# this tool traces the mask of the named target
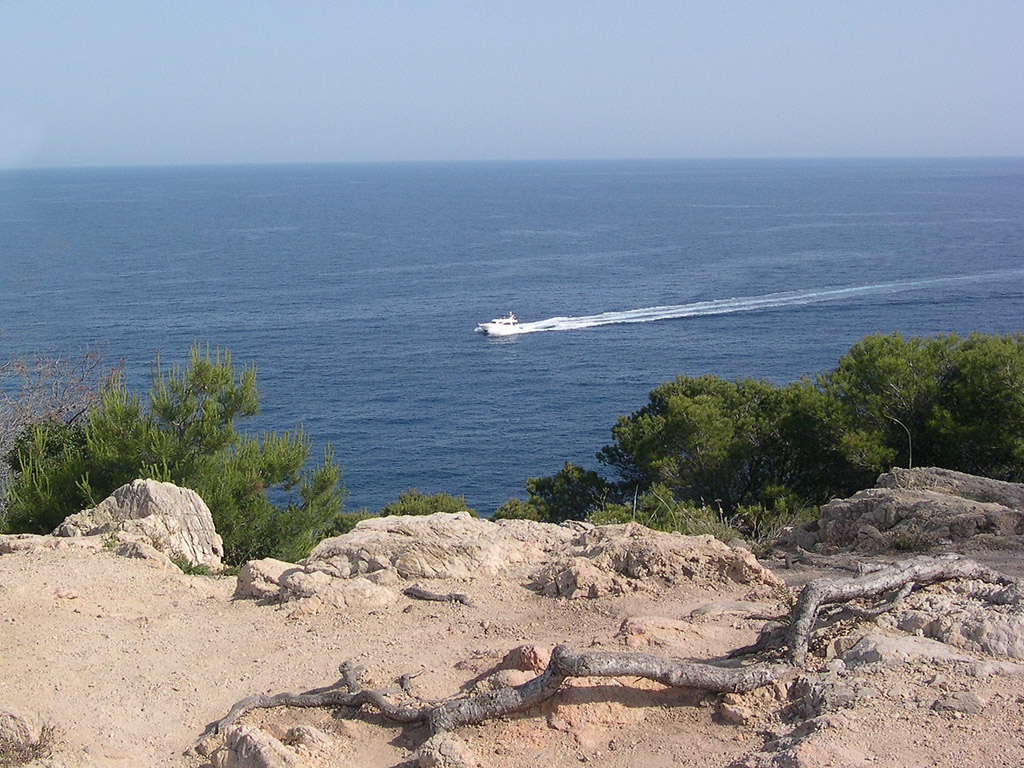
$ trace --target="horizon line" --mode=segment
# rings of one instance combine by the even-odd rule
[[[442,159],[315,160],[277,160],[145,163],[132,164],[126,163],[68,165],[28,165],[0,166],[0,172],[83,170],[104,170],[214,168],[300,167],[323,166],[388,166],[507,165],[597,163],[715,163],[738,162],[895,162],[1024,160],[1024,154],[960,155],[828,155],[712,156],[616,157],[569,157]]]

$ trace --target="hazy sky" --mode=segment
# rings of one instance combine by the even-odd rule
[[[261,162],[488,159],[1024,155],[1024,0],[882,0],[646,1],[358,0],[306,1],[0,0],[0,167]]]

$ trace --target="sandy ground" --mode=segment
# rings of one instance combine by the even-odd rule
[[[590,600],[556,600],[535,595],[516,578],[447,584],[443,588],[469,593],[474,607],[404,599],[371,614],[345,614],[313,604],[262,605],[232,598],[236,579],[188,576],[102,551],[67,549],[0,555],[0,710],[16,707],[45,713],[59,726],[61,738],[48,766],[157,766],[199,768],[206,759],[184,753],[209,723],[223,716],[234,702],[250,694],[305,690],[336,681],[338,663],[348,658],[365,665],[367,686],[390,687],[400,674],[423,671],[411,684],[414,692],[428,699],[457,694],[461,685],[492,668],[508,650],[522,643],[627,650],[618,631],[626,617],[656,616],[671,620],[646,651],[698,658],[716,657],[753,640],[763,621],[729,613],[689,621],[692,610],[709,602],[748,598],[741,588],[726,592],[680,589]],[[541,711],[466,728],[459,732],[485,766],[723,766],[764,746],[766,734],[792,728],[779,715],[785,702],[768,690],[750,698],[754,718],[744,726],[721,723],[716,695],[608,680],[581,684]],[[1018,675],[971,676],[964,665],[915,664],[860,669],[847,680],[859,698],[807,744],[809,765],[920,766],[1024,766],[1024,680]],[[249,714],[247,719],[277,732],[297,722],[314,723],[336,740],[329,763],[307,755],[310,765],[357,765],[366,768],[411,767],[413,752],[427,736],[425,729],[391,726],[375,716],[317,710],[273,710]],[[954,691],[973,691],[985,705],[981,714],[935,711],[934,699]],[[1008,570],[1020,569],[1019,551],[994,555]],[[821,571],[779,571],[792,584]]]

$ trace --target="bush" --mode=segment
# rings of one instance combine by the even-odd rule
[[[15,460],[19,446],[31,438],[28,433],[30,427],[39,424],[55,431],[51,443],[56,450],[64,439],[74,439],[73,432],[94,403],[98,402],[103,387],[120,367],[104,365],[100,349],[87,348],[79,353],[70,351],[65,354],[20,356],[0,363],[0,531],[5,530],[6,518],[5,498],[11,478],[9,462]],[[63,435],[55,434],[62,429],[66,430]]]
[[[595,472],[585,470],[569,462],[565,462],[562,468],[554,476],[529,478],[526,482],[528,497],[526,504],[536,510],[538,520],[548,522],[559,523],[571,519],[582,520],[603,504],[607,497],[609,490],[607,483]]]
[[[379,516],[402,515],[411,515],[420,516],[443,512],[452,513],[462,511],[468,511],[473,517],[477,516],[476,511],[468,507],[463,496],[453,496],[445,492],[430,494],[423,494],[413,487],[399,493],[398,499],[382,507]]]
[[[899,334],[868,336],[856,344],[821,381],[822,390],[837,403],[844,449],[851,463],[874,474],[887,471],[894,465],[937,466],[1012,481],[1024,481],[1024,333],[996,336],[973,333],[964,339],[954,334],[904,340]]]
[[[539,519],[557,522],[568,519],[614,520],[631,519],[672,530],[687,530],[719,522],[762,540],[780,527],[807,519],[816,507],[833,497],[853,494],[896,465],[933,465],[1007,480],[1024,481],[1024,334],[990,336],[974,333],[964,339],[953,334],[904,340],[899,334],[867,336],[852,347],[829,373],[779,386],[758,379],[725,380],[715,376],[681,377],[652,389],[647,405],[618,420],[611,430],[614,442],[598,452],[598,460],[618,476],[615,483],[568,463],[553,477],[528,479],[526,508],[536,509]],[[512,508],[503,514],[527,512]]]
[[[829,402],[823,393],[806,379],[778,388],[763,380],[741,379],[732,382],[713,376],[677,378],[652,390],[648,404],[630,415],[621,417],[611,431],[617,443],[604,447],[597,457],[620,475],[619,492],[644,492],[657,485],[664,486],[673,498],[722,508],[730,516],[741,506],[757,504],[772,487],[823,502],[851,473],[847,461],[835,441],[836,432]]]
[[[510,498],[495,510],[493,517],[494,520],[508,519],[523,519],[535,521],[540,521],[540,516],[537,508],[522,500],[517,498]]]
[[[81,436],[70,439],[62,430],[46,424],[32,426],[9,463],[18,472],[8,495],[8,526],[11,530],[44,533],[56,527],[66,516],[99,503],[115,489],[139,477],[171,482],[194,490],[206,501],[225,546],[225,561],[232,565],[267,556],[292,561],[303,557],[317,541],[332,530],[346,494],[329,444],[325,449],[322,463],[302,472],[312,441],[301,427],[280,435],[271,431],[258,438],[236,431],[235,420],[253,415],[259,410],[254,368],[247,366],[240,373],[232,366],[229,353],[194,344],[186,367],[162,368],[158,355],[153,367],[147,409],[138,394],[128,390],[119,375],[112,380],[81,425]],[[284,505],[274,505],[267,497],[268,490],[282,496]]]
[[[343,535],[351,531],[357,523],[363,520],[378,517],[364,508],[354,512],[342,512],[336,516],[330,536],[336,536]]]
[[[594,511],[588,518],[593,524],[604,524],[636,522],[656,530],[680,533],[686,535],[712,535],[722,541],[729,541],[739,537],[740,533],[727,521],[721,510],[687,501],[677,501],[665,486],[657,486],[635,499],[635,505],[619,504],[605,504]]]

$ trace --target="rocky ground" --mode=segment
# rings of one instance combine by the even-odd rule
[[[338,663],[349,659],[365,667],[363,686],[386,690],[392,699],[437,699],[524,682],[543,669],[549,650],[561,642],[578,651],[646,652],[675,658],[721,661],[729,651],[754,642],[767,617],[788,612],[794,591],[813,577],[852,578],[856,569],[909,556],[891,552],[867,555],[795,549],[756,561],[749,553],[707,540],[648,533],[634,526],[589,530],[584,526],[546,527],[438,517],[367,522],[347,537],[327,543],[301,568],[265,563],[236,577],[188,576],[160,556],[137,557],[108,536],[0,541],[0,710],[0,736],[53,724],[35,765],[199,768],[208,765],[358,766],[372,768],[426,765],[532,766],[967,766],[1024,765],[1024,632],[1019,604],[980,585],[938,584],[915,591],[893,610],[873,619],[839,615],[814,634],[807,670],[786,670],[775,682],[740,695],[668,687],[634,677],[570,679],[555,697],[524,712],[457,729],[450,757],[417,754],[430,735],[424,725],[396,726],[372,711],[278,708],[247,713],[234,733],[288,749],[261,763],[222,748],[203,756],[189,748],[243,696],[313,689],[338,680]],[[973,550],[970,556],[1016,578],[1024,576],[1021,543],[1010,532],[995,546]],[[465,602],[430,602],[402,593],[408,586],[464,594]],[[411,672],[406,694],[395,681]]]

